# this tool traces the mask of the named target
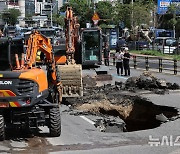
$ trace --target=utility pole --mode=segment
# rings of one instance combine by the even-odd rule
[[[133,30],[134,25],[132,24],[134,24],[133,19],[134,15],[133,12],[134,14],[133,9],[133,0],[132,0],[131,4],[132,2],[132,13],[131,26]]]
[[[95,14],[95,8],[96,10],[95,5],[95,0],[93,0],[93,9]]]
[[[52,17],[53,11],[53,6],[52,8],[53,3],[51,3],[51,28],[53,25]]]

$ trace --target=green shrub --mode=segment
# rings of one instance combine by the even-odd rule
[[[173,59],[180,60],[180,55],[171,55],[163,54],[157,51],[153,50],[131,50],[130,52],[135,54],[139,54],[146,55],[155,56],[167,58],[172,58]]]

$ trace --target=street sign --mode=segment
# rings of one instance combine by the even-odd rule
[[[93,15],[92,20],[100,20],[100,19],[97,13],[93,13],[95,14]]]
[[[95,26],[96,25],[97,25],[99,20],[93,20]]]
[[[94,23],[94,25],[97,25],[99,20],[100,20],[100,19],[97,13],[94,13],[93,17],[92,18],[92,19]]]
[[[173,4],[177,7],[176,14],[180,14],[179,9],[178,9],[180,6],[180,0],[158,0],[158,3],[157,14],[166,14],[168,10],[168,7],[171,7],[169,6]]]

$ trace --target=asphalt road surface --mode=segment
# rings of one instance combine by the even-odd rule
[[[49,153],[56,154],[93,154],[101,154],[99,153],[108,154],[110,153],[115,154],[150,154],[154,153],[159,154],[176,154],[180,153],[180,130],[179,132],[180,124],[180,119],[175,119],[171,121],[164,123],[159,127],[152,129],[130,132],[118,132],[114,131],[110,132],[101,132],[100,129],[94,126],[94,119],[100,118],[100,117],[85,115],[75,115],[70,112],[66,112],[70,109],[70,106],[62,105],[61,107],[62,133],[60,137],[53,137],[55,138],[48,137],[48,130],[45,126],[40,128],[40,133],[32,136],[27,135],[27,134],[17,130],[10,130],[8,133],[8,138],[4,141],[0,143],[0,153],[12,153],[25,154],[29,153],[36,154],[42,153],[43,154]],[[179,100],[180,100],[180,91],[173,91],[168,94],[163,95],[149,94],[140,94],[144,97],[148,98],[155,104],[167,106],[173,106],[179,110],[180,106]],[[99,83],[99,85],[106,83],[114,83],[114,81],[125,81],[128,77],[118,76],[116,74],[116,70],[114,66],[108,67],[101,67],[102,70],[106,69],[113,77],[113,81],[103,82]],[[157,73],[156,76],[162,78],[164,78],[170,82],[176,82],[180,84],[179,76],[164,74]],[[143,71],[131,69],[131,76],[138,76]],[[83,75],[89,74],[93,76],[96,72],[93,70],[84,70]]]

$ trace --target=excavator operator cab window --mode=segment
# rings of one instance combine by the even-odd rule
[[[5,42],[0,42],[0,71],[3,71],[11,69],[10,68],[9,62],[8,47],[8,42],[7,41]]]
[[[18,57],[20,63],[22,57],[22,53],[24,53],[24,46],[22,40],[16,40],[11,42],[10,53],[11,66],[13,69],[16,68],[16,61],[15,54],[19,55],[18,56]]]
[[[100,44],[100,35],[98,31],[90,31],[92,32],[86,31],[88,32],[83,32],[83,45],[84,43],[83,49],[83,53],[85,60],[90,60],[88,61],[94,60],[98,60],[98,56]]]
[[[5,40],[0,40],[0,71],[10,70],[15,68],[16,67],[16,63],[15,54],[18,54],[19,60],[20,62],[21,58],[22,53],[24,53],[24,47],[23,43],[21,39],[16,40],[12,40],[11,43],[10,43],[7,38],[6,40],[4,39]],[[10,48],[10,52],[9,50]]]

